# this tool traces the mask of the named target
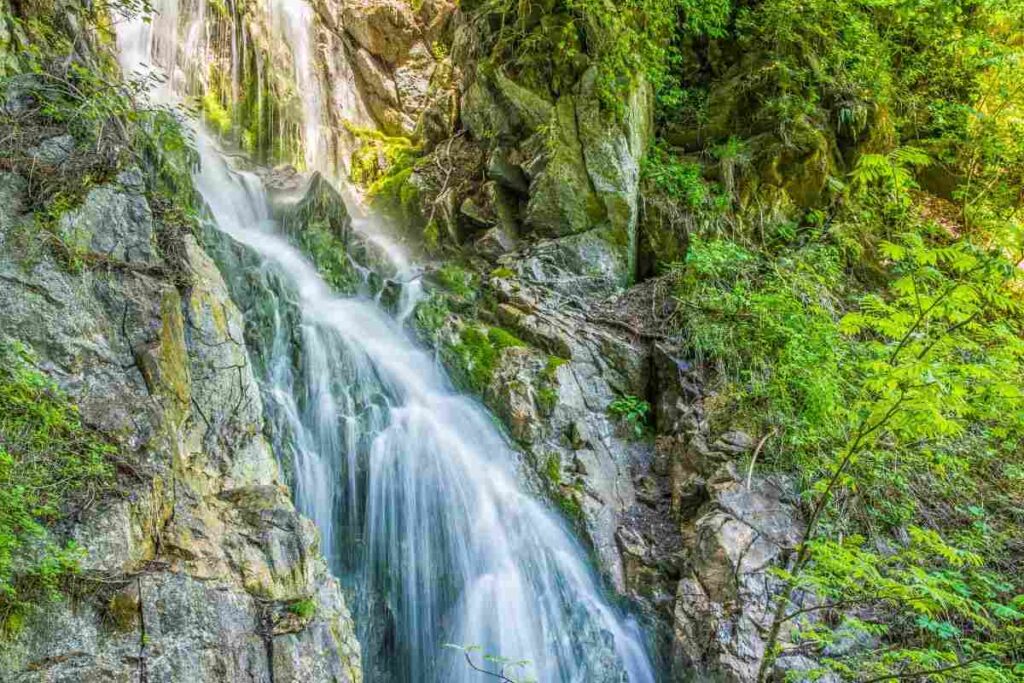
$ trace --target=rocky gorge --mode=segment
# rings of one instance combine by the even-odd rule
[[[658,73],[609,75],[600,56],[625,27],[561,3],[425,0],[161,0],[149,5],[71,3],[4,2],[5,47],[34,45],[32,68],[0,70],[0,348],[49,398],[73,405],[74,422],[108,451],[113,484],[40,513],[52,537],[83,553],[53,589],[38,588],[37,570],[0,574],[0,595],[39,595],[0,610],[0,681],[466,681],[489,676],[511,681],[729,681],[857,680],[831,660],[877,650],[886,630],[869,628],[807,648],[806,634],[850,620],[871,623],[880,612],[828,603],[830,584],[797,582],[827,504],[811,505],[804,473],[786,464],[786,423],[759,421],[773,406],[741,410],[728,364],[708,358],[691,333],[707,311],[681,294],[690,244],[744,233],[763,246],[852,202],[836,180],[885,138],[885,111],[873,109],[863,135],[820,127],[785,129],[737,122],[753,100],[740,84],[758,57],[701,36],[683,40],[685,79],[709,81],[706,116],[692,126],[667,118]],[[885,557],[916,533],[905,524],[876,545]],[[841,309],[837,296],[816,290],[798,305]],[[727,268],[713,261],[703,275],[712,282]],[[690,165],[657,166],[671,152]],[[950,333],[978,317],[951,317]],[[37,539],[20,551],[48,552]]]

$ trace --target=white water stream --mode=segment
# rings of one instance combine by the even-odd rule
[[[281,463],[292,473],[297,504],[319,527],[331,567],[354,592],[367,679],[410,682],[465,683],[482,680],[446,643],[481,645],[485,652],[530,662],[511,673],[543,682],[651,682],[655,678],[635,626],[608,602],[584,551],[559,516],[526,492],[516,470],[519,457],[479,404],[455,392],[433,357],[411,341],[400,324],[368,297],[338,297],[304,256],[277,232],[260,179],[233,167],[201,130],[197,135],[202,168],[194,178],[220,234],[212,248],[253,333],[249,342],[261,372],[261,387]],[[130,73],[149,61],[172,73],[181,68],[167,25],[193,33],[203,20],[178,18],[171,0],[161,0],[168,15],[148,24],[136,20],[119,31],[123,67]],[[311,11],[299,0],[273,0],[297,56],[309,50]],[[305,124],[308,163],[315,168],[325,162],[320,108],[326,100],[318,91],[303,97],[311,110]],[[407,314],[415,304],[418,290],[407,286],[401,308]],[[319,88],[312,71],[298,78],[300,87]],[[153,96],[173,99],[178,78]],[[411,266],[392,248],[400,274]]]

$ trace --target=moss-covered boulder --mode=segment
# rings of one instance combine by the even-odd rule
[[[542,235],[555,237],[575,234],[595,228],[604,228],[627,257],[630,278],[634,270],[639,196],[640,166],[652,129],[652,100],[649,86],[643,81],[637,81],[631,89],[622,113],[610,111],[601,104],[596,91],[596,72],[590,71],[582,79],[576,93],[562,96],[557,103],[549,124],[544,168],[533,181],[525,220],[527,227]]]

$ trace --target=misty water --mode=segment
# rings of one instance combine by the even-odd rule
[[[368,293],[342,297],[330,289],[307,258],[288,241],[271,218],[267,196],[258,176],[233,166],[210,136],[196,129],[201,166],[194,179],[212,218],[207,243],[247,320],[247,340],[257,368],[276,453],[293,486],[297,506],[317,524],[329,565],[351,593],[367,681],[456,682],[482,680],[448,644],[479,645],[484,652],[529,662],[511,673],[524,680],[575,682],[654,681],[654,675],[636,625],[610,602],[586,553],[562,519],[528,489],[518,471],[520,457],[482,406],[455,390],[432,354],[417,345],[402,326],[419,294],[418,284],[404,288],[396,314],[390,314]],[[160,0],[154,22],[131,21],[118,29],[123,66],[130,73],[155,65],[169,76],[153,97],[170,101],[185,93],[190,61],[201,55],[202,2],[182,17],[172,0]],[[312,11],[300,0],[274,0],[268,11],[293,51],[298,91],[302,92],[307,165],[326,171],[321,116],[326,98],[308,62]],[[385,247],[396,273],[408,274],[411,264],[365,219],[356,226]],[[343,186],[339,188],[349,198],[356,193]]]

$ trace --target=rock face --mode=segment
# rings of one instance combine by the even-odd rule
[[[424,115],[447,86],[445,59],[434,51],[434,44],[445,31],[456,5],[446,0],[434,0],[413,4],[398,0],[319,0],[321,31],[334,37],[343,49],[327,59],[342,60],[351,65],[360,99],[364,103],[378,128],[389,135],[416,136],[422,125]]]
[[[713,430],[704,405],[708,398],[702,374],[660,335],[665,326],[650,317],[652,310],[671,316],[672,304],[655,280],[620,294],[613,267],[599,268],[602,258],[573,258],[571,254],[591,254],[585,249],[565,250],[565,242],[591,236],[591,232],[522,248],[499,259],[499,268],[472,285],[484,291],[473,304],[448,291],[441,276],[423,312],[443,311],[443,321],[430,328],[431,315],[418,316],[423,339],[435,344],[456,378],[476,378],[466,382],[504,423],[532,466],[540,486],[589,543],[610,586],[635,601],[652,631],[664,668],[680,681],[698,672],[736,683],[754,680],[762,656],[773,596],[779,587],[769,570],[784,561],[797,542],[803,525],[791,485],[783,479],[751,477],[749,483],[736,472],[737,462],[759,447],[753,438],[739,430]],[[473,371],[467,331],[482,328],[497,329],[519,341],[496,349],[493,365],[482,386]],[[646,397],[652,403],[648,431],[641,435],[608,408],[620,396]]]
[[[243,340],[243,322],[215,266],[190,234],[178,235],[182,249],[173,264],[162,237],[175,229],[150,208],[135,170],[128,168],[112,182],[92,189],[80,206],[63,215],[59,226],[77,239],[88,267],[70,272],[45,249],[26,254],[15,234],[36,229],[27,208],[28,183],[16,173],[0,173],[0,332],[33,348],[41,369],[52,376],[79,406],[84,421],[114,439],[124,466],[119,482],[121,494],[84,510],[65,532],[89,551],[76,601],[47,603],[29,615],[19,633],[6,642],[0,654],[0,679],[7,681],[361,681],[360,655],[346,603],[320,552],[315,527],[295,511],[263,432],[263,409]],[[189,285],[177,286],[169,271],[184,267]]]

